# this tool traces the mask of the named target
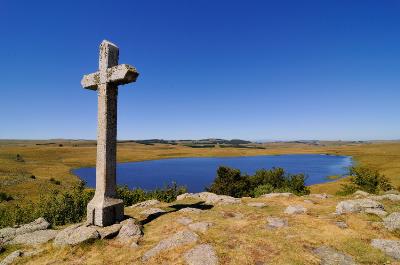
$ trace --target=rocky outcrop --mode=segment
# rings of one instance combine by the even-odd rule
[[[334,196],[324,193],[320,194],[311,194],[308,196],[320,199],[327,199],[332,197]]]
[[[368,208],[363,211],[366,213],[376,215],[382,217],[386,216],[387,214],[387,212],[381,209],[374,209]]]
[[[195,222],[197,223],[192,223],[188,225],[188,228],[196,232],[198,232],[205,233],[208,229],[210,227],[214,224],[210,222]]]
[[[155,199],[151,199],[153,200],[149,200],[138,203],[128,207],[129,208],[143,208],[151,206],[153,206],[160,203],[161,202]]]
[[[145,210],[139,213],[142,215],[151,215],[165,213],[165,211],[159,208],[150,208]]]
[[[339,252],[332,248],[327,246],[321,246],[321,247],[314,249],[314,253],[321,259],[320,265],[356,265],[356,263],[354,262],[352,257],[346,254]]]
[[[400,260],[400,240],[392,240],[378,239],[374,239],[371,241],[371,245],[376,248],[379,249],[384,252],[389,256],[390,256],[395,259]]]
[[[380,203],[370,199],[357,199],[353,200],[349,200],[343,201],[337,204],[336,209],[336,214],[354,213],[361,212],[367,209],[377,209],[384,210],[384,206]]]
[[[24,225],[11,228],[11,227],[0,229],[0,241],[5,242],[9,241],[11,240],[17,236],[24,234],[29,233],[40,230],[44,230],[50,227],[50,223],[48,223],[45,219],[41,217],[30,223]]]
[[[213,193],[207,192],[202,192],[198,193],[187,193],[177,196],[177,201],[189,198],[195,199],[199,199],[204,201],[208,204],[216,204],[220,205],[231,204],[236,204],[241,202],[241,198],[235,198],[230,196],[224,195],[218,195]]]
[[[396,194],[383,194],[385,195],[381,195],[377,196],[378,195],[367,197],[373,200],[388,200],[397,202],[400,201],[400,195]]]
[[[288,221],[287,219],[283,219],[278,217],[267,217],[267,223],[266,228],[269,229],[274,229],[278,228],[287,227],[288,225]]]
[[[198,235],[193,232],[189,231],[181,231],[161,241],[154,247],[147,251],[142,257],[142,261],[146,261],[163,251],[178,247],[184,245],[194,243],[198,241],[199,237]]]
[[[214,249],[210,244],[201,244],[186,252],[184,255],[185,262],[189,265],[217,265],[218,263],[218,259]]]
[[[7,244],[20,244],[31,245],[42,244],[47,242],[55,238],[58,233],[58,231],[56,230],[52,230],[48,229],[50,230],[39,230],[29,233],[22,234],[17,236],[10,241],[7,242]]]
[[[118,235],[116,238],[119,242],[124,244],[128,244],[133,247],[136,247],[139,240],[143,235],[142,228],[132,217],[128,219],[121,222],[122,227],[119,231]]]
[[[180,217],[182,218],[178,218],[176,221],[181,224],[183,225],[187,225],[193,222],[193,220],[189,218],[185,217]]]
[[[21,250],[17,250],[15,251],[10,254],[4,259],[0,262],[0,265],[9,265],[13,263],[20,257],[24,254],[23,253]]]
[[[383,219],[384,225],[388,230],[393,231],[397,229],[400,229],[400,212],[396,212],[392,213],[388,216]]]
[[[295,214],[303,214],[307,212],[307,209],[304,207],[300,205],[291,205],[287,207],[284,212],[286,214],[292,215]]]
[[[203,212],[203,210],[196,208],[188,207],[186,207],[181,209],[177,212],[184,213],[193,213],[197,214]]]
[[[54,245],[57,246],[75,245],[86,242],[90,242],[100,238],[100,235],[97,230],[93,227],[88,226],[79,224],[75,224],[70,226],[59,232],[54,240]]]
[[[353,195],[359,198],[364,197],[366,197],[370,195],[369,193],[361,190],[357,190],[357,191],[353,193]]]
[[[266,204],[261,202],[251,202],[246,205],[252,207],[262,208],[266,206]]]
[[[263,198],[268,198],[283,197],[290,197],[295,195],[291,193],[286,192],[288,193],[270,193],[259,196]]]
[[[114,224],[114,225],[103,227],[95,227],[99,234],[101,239],[109,239],[115,237],[119,232],[122,226],[122,224]]]

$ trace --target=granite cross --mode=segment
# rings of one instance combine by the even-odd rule
[[[87,207],[87,220],[89,224],[100,226],[106,226],[111,225],[122,220],[124,215],[123,201],[116,198],[116,146],[117,124],[117,104],[118,86],[136,81],[138,73],[134,67],[126,64],[122,64],[118,65],[119,49],[116,45],[108,41],[104,40],[100,45],[99,64],[99,71],[88,75],[84,75],[81,84],[84,88],[97,90],[98,96],[98,116],[97,139],[96,181],[96,189],[94,197],[89,203]]]

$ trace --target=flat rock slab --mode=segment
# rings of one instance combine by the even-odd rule
[[[193,232],[189,231],[181,231],[161,241],[154,247],[146,252],[145,253],[142,257],[142,261],[146,261],[163,251],[178,247],[184,245],[194,243],[198,241],[199,237],[198,235]]]
[[[370,195],[369,193],[361,190],[358,190],[352,194],[355,195],[357,197],[366,197]]]
[[[218,263],[218,259],[214,249],[210,244],[202,244],[195,247],[184,254],[184,258],[187,264],[190,265],[217,265]]]
[[[296,214],[303,214],[307,212],[307,209],[304,207],[300,205],[290,205],[285,209],[284,213],[287,214],[291,215]]]
[[[153,206],[160,203],[160,201],[153,199],[151,200],[147,200],[133,205],[128,207],[129,208],[143,208],[151,206]]]
[[[370,199],[356,199],[354,200],[348,200],[339,202],[336,207],[336,213],[338,214],[353,213],[357,213],[363,211],[367,209],[377,209],[384,210],[384,206],[380,203]]]
[[[332,197],[334,196],[324,193],[320,194],[311,194],[308,196],[320,199],[327,199]]]
[[[185,213],[194,213],[196,214],[201,213],[204,211],[202,210],[197,208],[187,207],[185,208],[181,208],[183,209],[178,210],[178,212]]]
[[[183,225],[187,225],[193,222],[194,221],[190,218],[186,217],[180,217],[182,218],[178,218],[177,221],[179,223]]]
[[[202,192],[198,193],[187,193],[177,196],[177,200],[182,200],[188,198],[199,199],[204,201],[208,204],[216,204],[220,205],[233,204],[241,203],[241,199],[239,198],[235,198],[230,196],[224,195],[219,195],[209,192]]]
[[[346,254],[339,252],[334,249],[330,247],[325,246],[321,246],[321,247],[315,249],[314,252],[321,260],[320,265],[356,265],[356,263],[354,262],[352,257]]]
[[[195,223],[189,224],[188,227],[190,229],[197,232],[205,233],[208,229],[210,227],[214,224],[210,222],[197,222]]]
[[[114,225],[103,227],[92,226],[97,230],[97,231],[99,234],[101,239],[109,239],[115,237],[119,232],[122,226],[122,224],[114,224]]]
[[[88,227],[84,225],[79,224],[75,224],[75,225],[70,226],[59,232],[54,240],[54,245],[57,246],[75,245],[86,242],[90,242],[100,238],[100,235],[94,227]]]
[[[388,216],[383,219],[384,225],[388,230],[393,231],[397,229],[400,229],[400,212],[393,212]]]
[[[131,218],[127,219],[122,222],[121,223],[122,226],[116,238],[120,243],[129,244],[134,247],[138,245],[137,244],[139,240],[143,235],[142,228],[139,224],[137,224],[135,219]]]
[[[9,227],[1,229],[0,230],[0,240],[4,242],[6,242],[11,240],[16,236],[40,230],[44,230],[50,227],[50,223],[48,223],[45,219],[41,217],[30,223],[17,227],[13,227],[13,228]]]
[[[373,239],[371,243],[372,246],[384,252],[389,256],[397,260],[400,260],[400,240],[393,240],[377,239]]]
[[[166,211],[159,208],[150,208],[145,210],[139,213],[142,215],[152,215],[156,214],[165,213]]]
[[[381,209],[374,209],[368,208],[363,211],[366,213],[376,215],[382,217],[386,216],[388,213],[385,211]]]
[[[29,233],[22,234],[17,236],[12,240],[6,243],[9,244],[20,244],[31,245],[42,244],[47,242],[55,238],[59,231],[55,230],[39,230]]]
[[[274,229],[278,228],[287,227],[288,225],[288,221],[289,220],[276,217],[267,217],[267,223],[266,228],[270,229]]]
[[[251,202],[246,205],[252,207],[262,208],[266,206],[266,204],[261,202]]]
[[[20,257],[24,254],[23,253],[21,250],[17,250],[11,253],[4,259],[0,262],[0,265],[9,265],[13,263]]]
[[[295,195],[291,193],[269,193],[267,194],[261,195],[260,197],[264,198],[268,198],[283,197],[291,197]]]

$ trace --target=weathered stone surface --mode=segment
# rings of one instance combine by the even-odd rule
[[[29,245],[42,244],[47,242],[55,238],[59,231],[55,230],[38,230],[33,232],[29,233],[22,234],[17,236],[13,239],[10,241],[6,243],[8,244],[22,244]]]
[[[121,223],[122,225],[121,229],[120,229],[117,237],[115,238],[120,242],[126,244],[132,244],[130,245],[136,246],[138,241],[142,236],[143,235],[142,228],[133,218],[128,218],[130,219],[125,220]]]
[[[142,261],[146,261],[158,254],[164,250],[168,250],[174,248],[184,245],[193,243],[197,242],[199,238],[198,235],[193,232],[189,231],[181,231],[159,242],[157,245],[146,252],[145,253],[142,258]]]
[[[190,265],[217,265],[218,263],[218,259],[214,249],[210,244],[202,244],[195,247],[184,254],[184,258],[187,264]]]
[[[251,202],[247,204],[248,206],[253,207],[262,208],[266,206],[266,204],[261,202]]]
[[[153,206],[160,203],[161,202],[155,199],[151,199],[153,200],[149,200],[138,203],[128,207],[129,208],[143,208],[151,206]]]
[[[197,223],[192,223],[188,225],[188,228],[196,232],[198,232],[205,233],[208,229],[210,227],[214,224],[210,222],[195,222]]]
[[[177,196],[177,200],[182,200],[188,198],[199,199],[204,201],[208,204],[218,204],[222,205],[227,204],[234,204],[242,202],[240,198],[235,198],[230,196],[224,195],[218,195],[213,193],[207,192],[201,192],[199,193],[187,193]]]
[[[145,210],[144,210],[141,212],[139,213],[142,215],[151,215],[156,214],[165,213],[165,211],[159,208],[149,208]]]
[[[9,265],[15,262],[18,258],[22,256],[23,252],[21,250],[17,250],[11,253],[4,259],[0,262],[0,265]]]
[[[333,197],[334,196],[324,193],[322,194],[311,194],[308,196],[321,199],[325,199]]]
[[[374,209],[368,208],[363,211],[366,213],[373,214],[378,216],[383,217],[387,215],[387,212],[381,209]]]
[[[291,215],[294,214],[302,214],[307,212],[307,209],[304,207],[300,205],[290,205],[285,209],[284,213]]]
[[[383,194],[385,195],[375,196],[377,195],[368,197],[373,200],[385,200],[396,201],[396,202],[400,201],[400,195],[396,194]]]
[[[342,229],[344,229],[348,228],[348,224],[347,226],[346,222],[342,221],[338,221],[334,223],[337,224],[335,225]]]
[[[352,257],[346,254],[342,253],[341,253],[330,247],[326,246],[321,246],[323,247],[315,248],[314,252],[321,260],[320,264],[323,265],[356,265],[356,263],[354,262]]]
[[[177,212],[184,213],[196,213],[194,214],[202,213],[203,211],[203,210],[196,208],[188,207],[186,207],[181,209]]]
[[[359,197],[366,197],[370,195],[369,193],[361,190],[358,190],[352,194]]]
[[[336,209],[336,213],[338,214],[351,213],[355,213],[363,211],[367,209],[379,209],[384,210],[384,206],[380,203],[370,199],[357,199],[353,200],[349,200],[343,201],[337,204]]]
[[[54,245],[56,246],[75,245],[86,242],[90,242],[100,238],[100,235],[94,227],[88,227],[84,225],[79,224],[75,224],[68,227],[58,233],[54,240]]]
[[[288,226],[288,221],[289,220],[276,217],[267,217],[267,223],[266,228],[271,229],[286,227]]]
[[[30,233],[35,231],[42,230],[46,229],[50,227],[50,224],[43,218],[41,217],[30,223],[15,227],[11,228],[11,227],[0,229],[0,241],[6,242],[11,240],[15,237],[26,233]]]
[[[193,222],[193,220],[189,218],[185,217],[180,217],[182,218],[178,218],[177,221],[179,223],[183,225],[187,225]]]
[[[288,193],[271,193],[262,195],[259,197],[268,198],[283,197],[290,197],[295,195],[291,193],[286,192]]]
[[[390,256],[395,259],[400,260],[400,240],[393,240],[377,239],[373,239],[371,243],[372,246],[384,252],[389,256]]]
[[[101,239],[109,239],[115,237],[119,232],[122,226],[122,224],[114,224],[114,225],[103,227],[94,227],[97,231],[99,234]]]
[[[383,219],[385,228],[386,228],[391,231],[393,231],[397,229],[400,229],[400,212],[395,212],[393,213],[392,213],[388,216]]]
[[[386,191],[385,194],[395,194],[400,195],[400,191],[392,189],[393,190]]]

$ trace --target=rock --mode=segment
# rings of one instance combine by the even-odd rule
[[[100,238],[100,235],[94,227],[88,227],[84,225],[79,224],[75,224],[68,227],[58,233],[54,240],[54,245],[57,246],[75,245],[86,242],[90,242]]]
[[[307,209],[304,207],[300,205],[291,205],[289,206],[285,209],[284,213],[292,215],[293,214],[302,214],[307,212]]]
[[[375,196],[377,195],[368,197],[373,200],[385,200],[396,201],[396,202],[400,201],[400,195],[396,194],[384,194],[386,195]]]
[[[371,243],[372,246],[384,252],[389,256],[397,260],[400,260],[400,240],[393,240],[377,239],[373,239]]]
[[[43,218],[41,217],[30,223],[20,226],[18,226],[14,228],[9,228],[11,227],[0,229],[0,240],[4,242],[10,241],[11,240],[15,237],[23,234],[30,233],[35,231],[42,230],[46,229],[50,227],[50,223],[49,223]]]
[[[195,214],[203,212],[203,210],[196,208],[188,207],[186,207],[181,209],[177,212],[186,213],[197,213]]]
[[[139,213],[142,215],[150,215],[163,213],[167,212],[163,210],[158,208],[150,208],[145,210]]]
[[[151,199],[153,200],[147,200],[133,205],[128,207],[129,208],[134,208],[138,207],[139,208],[143,208],[151,206],[153,206],[160,203],[161,202],[155,199]]]
[[[23,252],[21,250],[17,250],[15,251],[10,254],[4,259],[0,262],[0,265],[7,265],[11,264],[17,260],[18,258],[22,256]]]
[[[308,196],[321,199],[325,199],[333,197],[334,196],[324,193],[322,194],[311,194]]]
[[[147,251],[142,257],[142,261],[146,261],[150,259],[152,257],[158,254],[164,250],[168,250],[174,248],[184,245],[197,242],[199,238],[200,237],[196,234],[190,231],[181,231],[161,241],[154,247]]]
[[[193,222],[192,219],[185,217],[180,217],[182,218],[178,218],[177,221],[179,223],[183,225],[187,225]]]
[[[387,214],[387,212],[383,210],[379,209],[374,209],[368,208],[364,210],[365,213],[372,214],[382,217],[386,216]]]
[[[295,195],[291,193],[268,193],[270,194],[265,194],[260,196],[260,197],[267,198],[282,197],[290,197]]]
[[[208,228],[212,226],[214,224],[210,222],[195,222],[197,223],[192,223],[188,225],[188,228],[194,231],[204,233],[208,230]]]
[[[210,244],[202,244],[195,247],[184,254],[184,258],[187,264],[190,265],[217,265],[218,263],[218,259],[214,249]]]
[[[247,204],[248,206],[253,207],[262,208],[266,206],[266,204],[261,202],[251,202]]]
[[[382,204],[370,199],[356,199],[354,200],[348,200],[339,202],[336,207],[336,213],[338,214],[351,213],[355,213],[363,211],[367,209],[377,209],[384,210],[384,208]]]
[[[320,265],[356,265],[356,263],[354,262],[352,257],[346,254],[341,253],[337,251],[330,247],[324,246],[314,249],[314,253],[321,259]]]
[[[370,195],[369,193],[361,190],[358,190],[352,194],[359,197],[366,197]]]
[[[267,223],[266,227],[270,229],[272,229],[286,227],[288,226],[288,222],[287,219],[284,219],[276,217],[267,217]]]
[[[393,194],[400,195],[400,191],[392,189],[393,190],[386,191],[385,194]]]
[[[385,228],[386,228],[391,231],[393,231],[397,229],[400,229],[400,212],[393,212],[388,216],[383,219]]]
[[[38,230],[33,232],[29,233],[22,234],[17,236],[13,239],[10,241],[6,243],[8,244],[22,244],[29,245],[42,244],[47,242],[55,238],[59,231],[55,230]]]
[[[121,222],[122,226],[116,238],[120,243],[129,244],[133,244],[133,246],[136,246],[138,241],[142,236],[143,235],[141,226],[137,224],[135,220],[132,217],[128,219]]]
[[[344,229],[348,228],[348,224],[347,226],[346,222],[342,221],[338,221],[334,223],[337,224],[335,225],[342,229]]]
[[[241,202],[241,198],[235,198],[230,196],[224,195],[218,195],[213,193],[207,192],[201,192],[199,193],[187,193],[177,196],[177,200],[182,200],[187,198],[200,199],[204,201],[208,204],[217,204],[221,205],[230,204],[236,204]]]
[[[122,226],[122,224],[112,224],[114,225],[103,227],[94,227],[97,231],[99,234],[101,239],[109,239],[115,237],[119,232]]]

